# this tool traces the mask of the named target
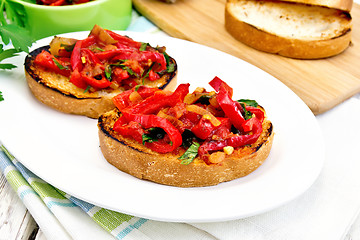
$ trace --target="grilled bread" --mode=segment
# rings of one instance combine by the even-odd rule
[[[25,59],[25,73],[27,82],[30,89],[34,96],[41,102],[61,112],[86,116],[92,118],[98,118],[101,114],[111,110],[115,107],[112,101],[112,97],[138,84],[141,84],[162,89],[173,89],[176,85],[177,64],[175,60],[168,55],[166,61],[167,67],[171,66],[171,70],[162,70],[161,73],[152,72],[157,75],[155,79],[150,80],[149,73],[154,65],[151,59],[140,59],[146,65],[142,67],[141,72],[135,74],[130,65],[125,65],[128,59],[122,58],[116,62],[112,60],[117,56],[113,55],[110,62],[106,62],[102,59],[95,64],[90,65],[86,65],[90,54],[92,57],[95,53],[89,53],[89,48],[84,50],[84,55],[79,57],[83,70],[87,72],[98,71],[92,75],[103,76],[101,80],[110,86],[102,88],[93,87],[85,82],[85,86],[76,85],[71,82],[72,75],[74,72],[74,66],[69,65],[73,57],[73,52],[66,53],[68,58],[60,57],[51,48],[57,48],[56,52],[64,51],[64,49],[58,46],[71,42],[68,46],[73,47],[78,40],[61,38],[55,37],[49,46],[40,47],[31,52]],[[91,52],[102,54],[112,51],[118,51],[113,46],[118,40],[113,40],[114,44],[106,44],[99,40],[90,46]],[[166,53],[164,48],[154,48],[145,44],[136,42],[136,44],[141,45],[145,47],[147,53],[155,53],[160,57]],[[113,72],[120,71],[129,77],[120,81],[115,80],[112,72],[108,70],[109,77],[105,80],[106,71],[111,68]],[[54,69],[46,65],[38,64],[37,61],[44,61],[39,56],[42,54],[48,58],[46,64],[52,64]],[[145,50],[137,51],[131,49],[133,55],[143,53]],[[125,69],[115,70],[115,68],[121,65]],[[90,79],[97,82],[98,80],[95,76]],[[126,36],[121,36],[127,41]],[[100,49],[101,46],[106,50]],[[140,68],[137,64],[135,67]],[[38,56],[40,60],[36,60]]]
[[[258,107],[264,114],[264,118],[261,125],[261,133],[255,142],[238,147],[224,147],[217,151],[211,152],[210,155],[200,155],[200,150],[195,150],[196,157],[192,159],[191,163],[184,164],[181,159],[190,148],[184,147],[186,139],[185,134],[185,130],[182,134],[182,145],[170,152],[162,153],[150,149],[146,144],[131,137],[121,135],[116,129],[117,122],[124,115],[120,110],[115,109],[104,114],[98,119],[99,138],[101,151],[108,162],[120,170],[138,178],[147,180],[166,185],[181,187],[199,187],[216,185],[222,182],[230,181],[247,175],[254,171],[265,161],[269,154],[271,149],[274,136],[273,127],[272,123],[266,116],[264,108]],[[202,140],[198,138],[200,147],[210,142],[211,143],[217,144],[217,140],[222,141],[214,134]]]
[[[230,34],[238,40],[249,46],[262,51],[281,55],[287,57],[301,59],[316,59],[330,57],[338,54],[347,49],[351,42],[351,29],[352,27],[350,11],[352,6],[352,0],[340,1],[316,1],[310,0],[302,1],[296,0],[282,1],[260,0],[227,0],[225,11],[225,27]]]

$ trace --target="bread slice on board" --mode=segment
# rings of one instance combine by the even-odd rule
[[[278,1],[238,0],[227,0],[225,11],[225,28],[233,37],[247,45],[261,51],[277,54],[287,57],[302,59],[316,59],[330,57],[338,54],[344,51],[351,43],[351,17],[350,12],[353,1],[305,1],[299,2],[295,0],[285,1]]]

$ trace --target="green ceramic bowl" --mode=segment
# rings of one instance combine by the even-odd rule
[[[17,11],[24,14],[24,18],[25,26],[36,40],[42,38],[62,33],[80,31],[90,31],[95,24],[107,29],[116,30],[125,30],[128,26],[131,20],[132,5],[130,0],[96,0],[86,3],[74,5],[62,6],[49,6],[39,5],[30,0],[11,0],[10,4],[16,7]]]

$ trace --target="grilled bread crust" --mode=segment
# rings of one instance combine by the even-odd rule
[[[294,0],[287,2],[283,1],[233,0],[227,0],[225,11],[225,28],[234,38],[249,46],[258,50],[287,57],[301,59],[314,59],[325,58],[337,55],[347,49],[351,42],[351,16],[349,12],[333,8],[325,7],[317,5],[309,5],[311,1],[304,2],[307,4],[298,3]],[[351,8],[351,4],[347,4],[345,9]],[[326,4],[331,4],[329,0]],[[316,2],[313,4],[320,4]]]
[[[97,118],[102,114],[115,108],[115,106],[112,101],[112,98],[124,90],[120,88],[115,90],[106,89],[95,92],[85,92],[84,89],[79,88],[69,82],[69,78],[55,73],[47,72],[40,68],[35,66],[33,62],[36,56],[44,50],[48,50],[50,46],[44,46],[33,51],[25,58],[25,75],[29,87],[34,96],[41,102],[61,112],[79,115],[83,115],[92,118]],[[176,87],[177,66],[174,59],[170,57],[170,61],[175,64],[175,71],[165,75],[159,80],[153,82],[149,81],[145,81],[144,84],[150,87],[156,87],[160,89],[165,89],[172,90]]]
[[[253,144],[237,149],[230,155],[226,155],[225,160],[218,164],[207,164],[199,158],[195,158],[193,162],[188,165],[180,164],[181,160],[178,159],[184,152],[161,154],[153,151],[140,144],[134,140],[123,137],[112,130],[114,124],[121,114],[117,109],[115,109],[102,115],[98,120],[99,137],[101,150],[106,160],[111,164],[122,171],[138,178],[152,181],[161,184],[179,187],[199,187],[216,185],[222,182],[230,181],[247,175],[259,167],[269,155],[274,136],[272,123],[265,118],[263,125],[263,132],[257,141]]]

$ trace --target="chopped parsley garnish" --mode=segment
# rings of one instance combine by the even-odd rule
[[[83,93],[84,93],[88,92],[91,87],[89,84],[86,89],[85,89]]]
[[[99,51],[104,52],[105,50],[101,48],[97,47],[95,49]]]
[[[179,160],[183,160],[181,162],[181,164],[186,165],[190,164],[196,157],[198,154],[198,150],[200,146],[201,145],[197,142],[193,142],[192,144],[186,151],[183,155],[178,158]]]
[[[55,64],[60,70],[65,70],[63,69],[67,70],[70,69],[66,66],[64,66],[58,62],[55,58],[52,58],[52,59]]]
[[[149,44],[147,43],[142,42],[140,47],[139,50],[140,51],[145,51],[147,47]]]
[[[106,79],[108,79],[110,81],[112,77],[111,78],[112,72],[112,70],[111,65],[107,65],[105,68],[104,72],[105,74]]]
[[[138,91],[138,89],[143,85],[136,85],[134,90],[137,91]]]

